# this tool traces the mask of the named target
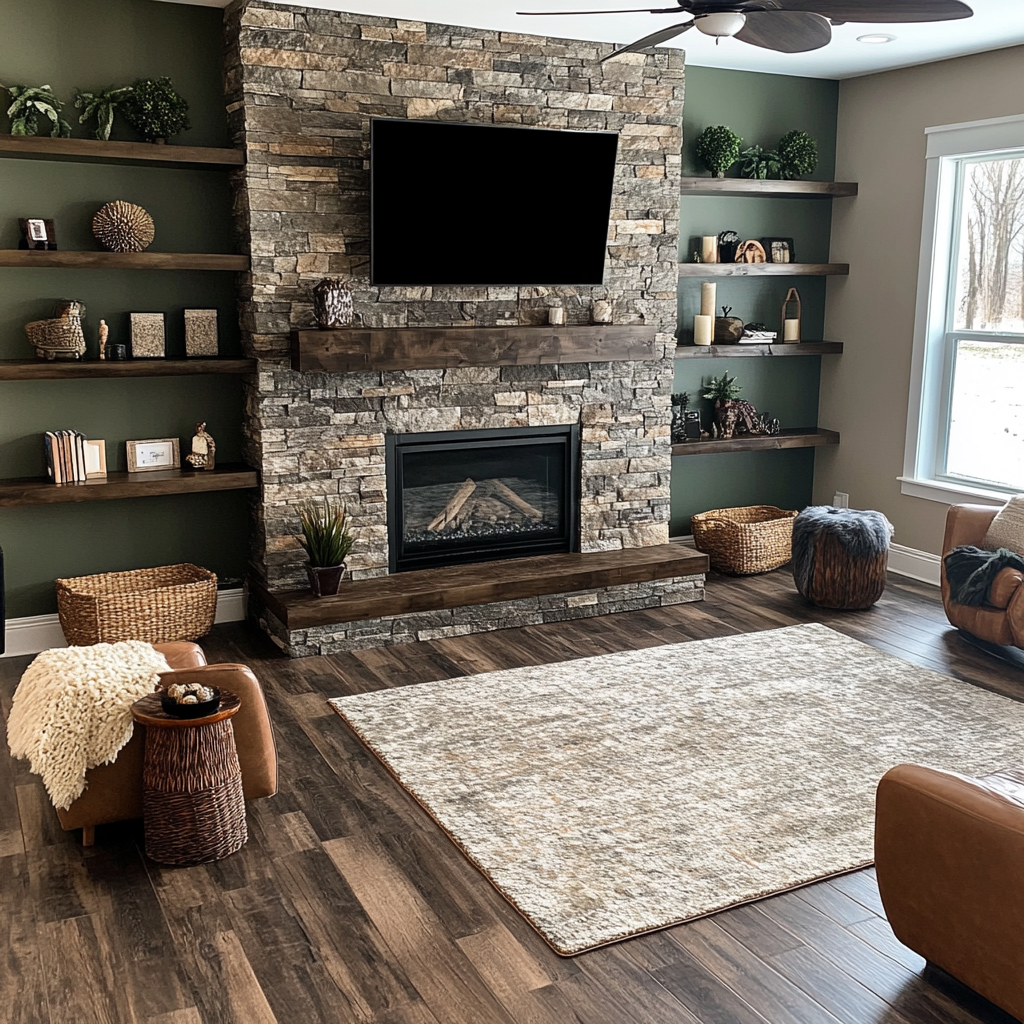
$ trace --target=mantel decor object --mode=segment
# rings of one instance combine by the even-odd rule
[[[218,338],[218,315],[216,309],[184,309],[186,356],[191,357],[216,357],[219,351]]]
[[[613,317],[613,313],[612,302],[605,300],[598,300],[593,303],[592,312],[592,319],[595,324],[611,324]]]
[[[58,249],[53,220],[44,218],[19,218],[18,223],[22,236],[18,248],[22,250],[53,251]]]
[[[166,356],[164,313],[134,313],[130,313],[132,358],[162,358]]]
[[[714,264],[719,262],[718,246],[718,235],[701,236],[701,254],[703,263],[710,263]]]
[[[718,237],[718,250],[720,262],[727,263],[731,263],[736,262],[736,252],[740,239],[738,233],[732,230],[727,230],[720,233]]]
[[[127,469],[129,473],[145,472],[180,468],[180,454],[179,439],[171,438],[126,441]]]
[[[743,334],[745,323],[739,318],[731,317],[732,306],[722,306],[722,316],[715,318],[713,337],[715,344],[734,344],[738,343]]]
[[[155,226],[152,218],[143,207],[120,200],[116,200],[101,207],[93,217],[92,226],[93,235],[105,250],[119,253],[144,251],[155,238]]]
[[[352,324],[354,313],[353,297],[350,286],[340,278],[327,277],[320,280],[312,290],[313,310],[318,329],[327,330],[347,327]]]
[[[717,303],[717,284],[714,282],[705,282],[701,284],[701,299],[700,316],[714,316]]]
[[[561,326],[565,324],[566,315],[564,307],[560,306],[553,306],[548,308],[548,324],[556,326]]]
[[[186,461],[196,470],[214,470],[215,464],[216,442],[206,431],[206,422],[201,422],[196,424],[196,433],[192,438],[190,454],[186,456]]]
[[[86,345],[82,323],[82,318],[85,313],[85,305],[77,300],[61,300],[55,306],[53,318],[28,323],[24,326],[29,342],[34,346],[37,358],[49,361],[60,360],[79,360],[85,355]]]
[[[756,264],[762,264],[767,262],[767,258],[765,250],[761,243],[755,239],[749,239],[738,246],[736,251],[735,262],[739,263]]]
[[[781,315],[783,331],[783,342],[787,344],[801,343],[802,337],[802,305],[798,290],[791,286],[782,305]]]
[[[711,346],[713,339],[715,317],[710,315],[698,315],[694,317],[694,344],[698,346]]]
[[[792,238],[761,238],[761,244],[765,251],[768,262],[775,263],[791,263],[796,262],[794,243]]]

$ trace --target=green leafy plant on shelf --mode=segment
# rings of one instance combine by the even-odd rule
[[[125,103],[132,91],[130,86],[115,88],[111,87],[93,92],[76,90],[75,107],[82,111],[78,123],[85,124],[94,118],[96,122],[94,138],[104,141],[109,140],[116,109]]]
[[[806,131],[794,130],[781,137],[776,149],[781,164],[784,177],[789,179],[813,173],[818,164],[818,146],[816,140]]]
[[[134,82],[123,104],[124,115],[129,124],[149,142],[162,142],[190,128],[191,124],[188,115],[188,103],[174,88],[169,77],[155,79],[139,79]]]
[[[724,372],[720,377],[712,377],[703,384],[704,390],[702,397],[706,400],[717,402],[729,401],[737,398],[743,387],[736,382],[736,377]]]
[[[35,136],[38,132],[40,114],[51,122],[51,137],[68,138],[71,133],[70,125],[60,115],[63,105],[55,95],[49,85],[30,87],[22,85],[0,86],[8,92],[14,100],[6,112],[11,120],[11,134],[17,136]]]
[[[743,142],[742,138],[726,126],[711,126],[704,129],[698,138],[696,145],[696,154],[709,172],[719,178],[724,178],[726,172],[739,159]]]
[[[760,146],[753,146],[744,151],[742,155],[741,173],[743,177],[762,180],[769,179],[779,179],[783,177],[781,160],[776,150],[765,150]]]
[[[355,541],[349,530],[344,505],[325,496],[320,500],[311,499],[297,506],[303,536],[298,540],[308,554],[311,567],[334,567],[343,564]]]

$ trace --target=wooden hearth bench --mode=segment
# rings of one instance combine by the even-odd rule
[[[677,543],[656,546],[581,554],[576,553],[539,556],[399,573],[385,577],[344,582],[337,597],[314,598],[309,591],[270,592],[259,581],[249,581],[256,598],[289,630],[301,630],[350,622],[589,590],[707,573],[709,565],[707,556]]]

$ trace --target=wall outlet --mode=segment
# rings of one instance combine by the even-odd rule
[[[832,503],[833,507],[842,508],[849,508],[849,494],[845,492],[838,492],[837,490],[834,494]]]

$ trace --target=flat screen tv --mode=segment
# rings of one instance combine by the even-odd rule
[[[616,133],[526,128],[414,120],[372,119],[371,124],[371,282],[380,286],[595,285],[602,284],[618,137]]]

